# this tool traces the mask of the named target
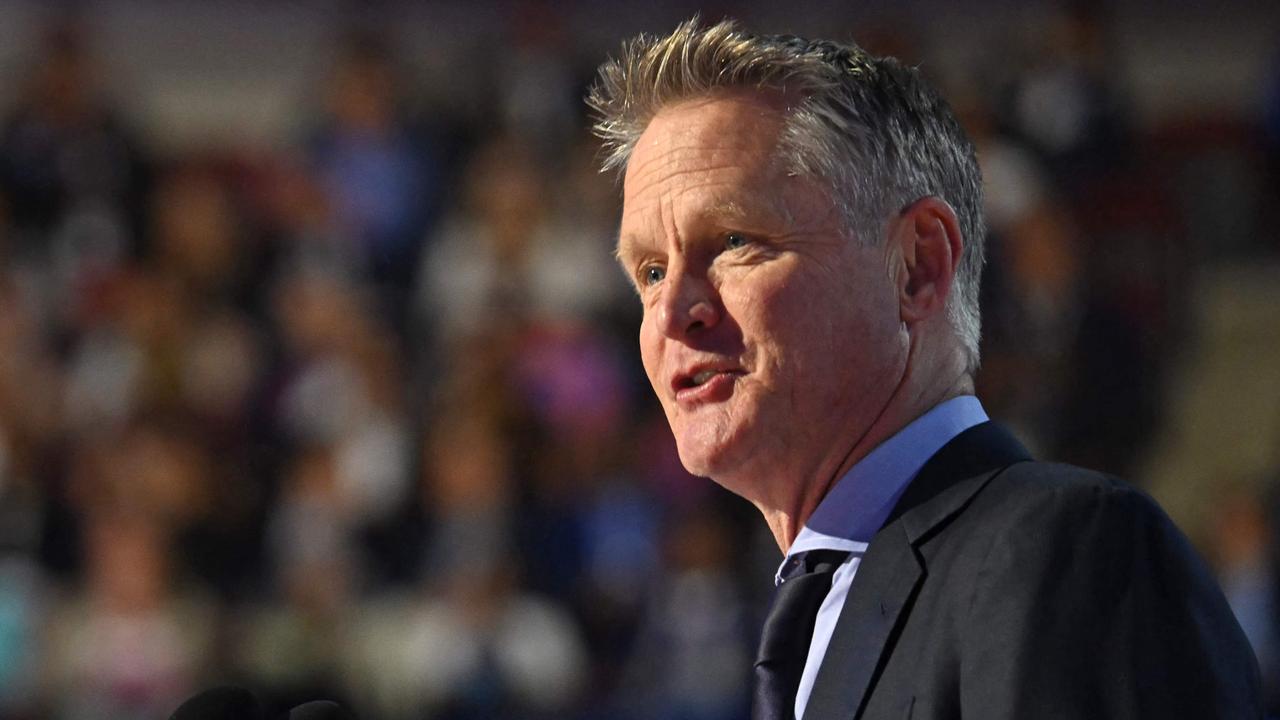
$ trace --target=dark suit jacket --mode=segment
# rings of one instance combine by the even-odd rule
[[[1255,658],[1215,581],[1179,531],[1151,499],[1120,481],[1075,467],[1030,461],[1027,451],[996,424],[984,423],[957,436],[924,466],[864,555],[811,694],[804,720],[901,719],[1036,720],[1130,718],[1262,718],[1260,682]]]

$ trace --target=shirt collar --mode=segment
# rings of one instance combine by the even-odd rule
[[[943,402],[912,422],[873,450],[841,477],[820,503],[792,544],[775,579],[779,583],[783,568],[799,553],[819,549],[864,552],[873,536],[880,528],[907,486],[929,458],[960,433],[989,419],[977,397],[966,395]]]

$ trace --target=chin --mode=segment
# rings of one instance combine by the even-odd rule
[[[702,477],[710,477],[711,464],[709,462],[704,448],[692,446],[677,435],[676,441],[678,456],[683,467],[691,474]]]
[[[754,464],[762,441],[768,438],[759,432],[762,428],[756,407],[742,402],[743,398],[734,397],[735,402],[716,407],[705,407],[694,413],[668,413],[682,466],[692,474],[713,479],[734,492],[738,492],[733,485],[725,481],[750,473],[750,466]]]
[[[710,441],[704,437],[697,437],[696,432],[693,437],[683,437],[677,434],[677,450],[682,464],[688,472],[696,476],[710,478],[723,485],[732,491],[737,492],[733,486],[724,480],[736,476],[744,463],[741,444],[722,441]]]

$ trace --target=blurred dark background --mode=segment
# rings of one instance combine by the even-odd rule
[[[613,178],[598,174],[581,98],[596,65],[634,32],[664,32],[699,8],[687,3],[495,2],[22,2],[0,1],[0,719],[163,719],[183,697],[211,684],[243,683],[278,707],[322,696],[343,700],[367,718],[726,720],[745,718],[748,667],[778,551],[751,507],[680,468],[669,432],[640,371],[635,343],[639,307],[610,258],[620,195]],[[1213,565],[1260,657],[1274,710],[1280,709],[1277,501],[1280,453],[1280,7],[1270,3],[1039,2],[775,3],[704,5],[705,20],[733,14],[755,30],[851,39],[914,63],[943,87],[981,149],[991,230],[981,394],[989,413],[1014,425],[1041,455],[1119,473],[1155,494]]]

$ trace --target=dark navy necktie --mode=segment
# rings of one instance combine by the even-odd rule
[[[849,557],[849,552],[830,550],[813,550],[794,556],[785,568],[782,583],[776,588],[771,607],[764,624],[757,656],[754,666],[752,720],[794,720],[794,708],[797,690],[806,662],[818,611],[831,588],[833,572]]]

